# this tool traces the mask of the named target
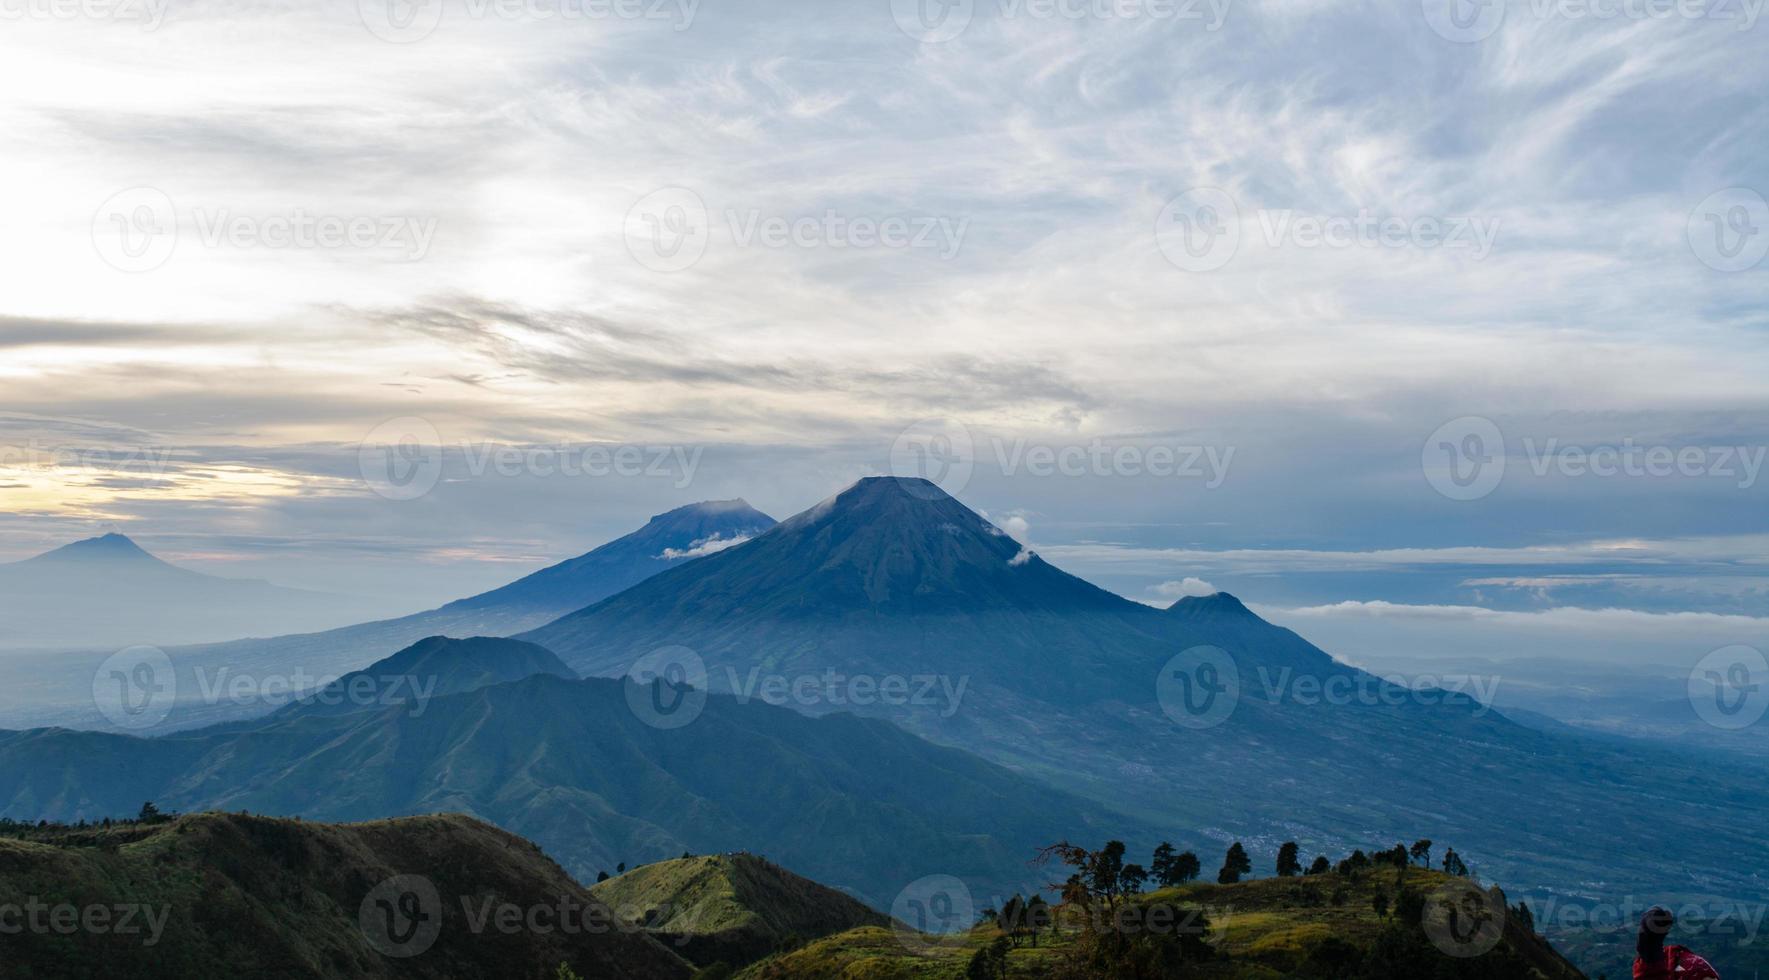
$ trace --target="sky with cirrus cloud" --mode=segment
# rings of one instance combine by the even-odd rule
[[[1769,235],[1767,31],[1749,2],[1691,17],[1602,14],[1542,0],[1504,4],[1477,41],[1443,36],[1440,3],[979,1],[942,7],[881,0],[821,4],[434,0],[401,28],[375,0],[305,4],[142,0],[71,18],[49,4],[12,4],[0,35],[0,269],[0,558],[21,558],[73,538],[116,529],[193,568],[382,596],[392,612],[445,601],[602,542],[683,501],[741,496],[781,518],[858,476],[891,471],[898,434],[923,419],[958,428],[969,448],[960,498],[1015,521],[1014,536],[1050,560],[1143,602],[1221,587],[1398,656],[1415,637],[1393,608],[1480,610],[1596,626],[1555,609],[1722,617],[1716,638],[1766,611]],[[378,426],[413,418],[441,444],[434,488],[392,500],[365,482],[358,450]],[[1466,615],[1456,629],[1513,650],[1531,621]],[[637,472],[596,463],[636,451]]]

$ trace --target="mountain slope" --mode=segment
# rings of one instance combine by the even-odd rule
[[[114,533],[73,543],[21,562],[0,565],[0,616],[7,624],[0,647],[71,649],[199,642],[226,638],[265,628],[283,631],[329,627],[374,613],[376,604],[345,596],[283,588],[261,581],[215,577],[172,565],[150,554],[126,536]]]
[[[426,638],[362,671],[349,673],[310,695],[279,710],[278,717],[300,714],[342,714],[398,703],[414,703],[419,709],[432,699],[471,691],[487,686],[520,680],[539,674],[575,679],[577,675],[543,647],[516,640],[482,637],[459,639],[438,636]]]
[[[1414,867],[1405,872],[1404,885],[1386,868],[1352,877],[1337,875],[1257,880],[1228,885],[1200,884],[1152,892],[1129,900],[1122,919],[1142,928],[1125,930],[1130,939],[1145,931],[1161,936],[1157,923],[1192,923],[1191,910],[1202,911],[1209,924],[1206,953],[1171,974],[1200,980],[1293,977],[1356,977],[1371,980],[1583,980],[1583,975],[1506,906],[1502,891],[1486,893],[1484,905],[1494,915],[1491,933],[1476,933],[1485,949],[1474,956],[1450,943],[1457,956],[1434,944],[1425,923],[1424,906],[1434,900],[1482,894],[1460,879]],[[994,923],[985,923],[964,934],[935,938],[866,926],[757,963],[738,975],[745,980],[834,980],[845,977],[913,977],[941,980],[964,979],[973,957],[1005,935]],[[1007,949],[1006,964],[1009,976],[1061,978],[1092,975],[1076,946],[1081,910],[1065,906],[1055,910],[1057,929],[1045,928],[1036,945],[1023,935]],[[1387,912],[1375,909],[1379,895]]]
[[[583,976],[686,980],[688,964],[643,933],[611,927],[612,915],[532,844],[467,817],[439,816],[340,826],[221,814],[202,814],[162,824],[29,834],[28,840],[0,838],[0,905],[21,908],[31,901],[74,909],[133,910],[126,925],[120,910],[102,929],[26,929],[7,937],[0,972],[9,978],[178,978],[235,976],[272,978],[469,977],[551,978],[562,962]],[[575,907],[577,928],[501,929],[485,909],[554,910]]]
[[[908,881],[930,873],[952,874],[993,889],[1019,883],[1034,847],[1063,834],[1087,834],[1100,821],[1123,825],[1121,817],[957,750],[933,745],[883,721],[840,714],[815,719],[768,705],[712,696],[691,724],[670,730],[651,726],[632,707],[647,692],[610,679],[577,681],[541,675],[429,701],[420,712],[401,705],[337,716],[298,715],[150,739],[54,729],[0,734],[0,816],[22,819],[93,819],[133,812],[145,798],[176,809],[239,809],[327,820],[350,820],[428,812],[467,812],[534,840],[583,881],[619,864],[749,848],[875,903],[886,902]]]
[[[910,729],[1156,822],[1191,828],[1197,845],[1217,846],[1215,827],[1258,828],[1269,848],[1288,838],[1322,851],[1421,830],[1465,843],[1484,869],[1524,888],[1554,889],[1575,881],[1583,894],[1658,893],[1759,900],[1764,886],[1743,869],[1769,861],[1769,845],[1747,831],[1769,794],[1752,781],[1728,779],[1694,758],[1530,731],[1460,693],[1389,683],[1336,661],[1296,634],[1263,621],[1230,596],[1155,609],[1107,594],[1027,554],[988,523],[924,481],[865,480],[749,543],[672,571],[525,635],[587,674],[618,675],[659,647],[685,647],[702,659],[712,689],[756,692],[805,712],[852,710],[891,718]],[[931,676],[962,698],[836,703],[815,680],[832,675],[850,679]],[[1672,826],[1684,846],[1673,856],[1635,846]],[[1232,677],[1239,690],[1198,697]]]
[[[611,908],[639,923],[670,948],[703,967],[720,962],[739,967],[769,954],[786,942],[806,941],[865,926],[888,926],[888,918],[849,896],[792,873],[756,855],[740,852],[662,861],[637,867],[592,887],[591,893]]]
[[[308,684],[357,669],[428,636],[505,636],[526,630],[616,593],[663,570],[686,563],[727,541],[744,540],[773,526],[773,519],[738,500],[692,504],[656,516],[636,531],[501,588],[411,616],[352,625],[323,632],[237,640],[167,650],[178,673],[176,706],[158,730],[188,728],[262,714],[277,704],[258,700],[206,699],[201,696],[219,678],[306,678]],[[0,660],[0,725],[17,728],[53,725],[100,729],[111,724],[93,708],[92,676],[111,649],[95,654]],[[229,635],[263,637],[273,631],[241,625]]]

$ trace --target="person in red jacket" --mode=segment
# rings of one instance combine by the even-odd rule
[[[1704,958],[1679,945],[1667,945],[1664,941],[1675,923],[1675,917],[1668,909],[1654,906],[1643,915],[1637,942],[1637,957],[1633,969],[1634,980],[1719,980],[1719,975]]]

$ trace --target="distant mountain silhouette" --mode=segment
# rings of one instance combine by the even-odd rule
[[[0,647],[56,649],[114,649],[130,645],[187,643],[244,635],[257,631],[321,628],[370,614],[379,604],[346,596],[278,587],[260,580],[223,578],[186,569],[159,559],[122,534],[112,533],[77,541],[29,559],[0,566],[0,618],[7,626],[0,634]]]
[[[1183,826],[1271,826],[1325,851],[1432,826],[1518,886],[1577,880],[1613,889],[1649,889],[1698,867],[1715,894],[1756,894],[1738,854],[1769,858],[1769,849],[1736,829],[1753,824],[1746,810],[1769,794],[1730,783],[1689,759],[1532,732],[1460,693],[1412,678],[1396,685],[1339,662],[1291,631],[1269,624],[1229,595],[1200,597],[1164,610],[1125,600],[1054,568],[928,482],[879,477],[860,482],[750,542],[669,572],[525,635],[587,675],[618,676],[659,647],[685,647],[703,660],[711,689],[758,692],[766,678],[934,676],[965,693],[960,701],[840,703],[822,696],[777,698],[805,712],[851,711],[884,716],[932,739],[965,748],[1083,795]],[[1654,798],[1669,778],[1729,814],[1699,818],[1679,808],[1616,806],[1614,800]],[[1632,846],[1672,824],[1682,845],[1675,857]],[[1548,826],[1583,848],[1542,848],[1538,835]],[[1238,695],[1214,691],[1228,678],[1238,681]],[[1198,713],[1217,704],[1232,709],[1216,717]]]
[[[577,557],[556,564],[503,587],[426,612],[317,632],[234,640],[168,650],[179,671],[180,703],[168,719],[165,728],[191,727],[261,714],[277,705],[206,704],[191,700],[201,689],[195,672],[259,675],[327,677],[366,666],[427,636],[503,636],[529,629],[618,592],[650,576],[772,528],[774,520],[740,500],[694,503],[654,517],[638,530]],[[0,661],[0,690],[30,691],[28,702],[0,700],[0,717],[16,727],[57,724],[79,727],[105,727],[92,705],[91,675],[102,655],[84,660],[69,657],[25,663]],[[242,624],[227,631],[232,636],[264,637],[268,631]]]

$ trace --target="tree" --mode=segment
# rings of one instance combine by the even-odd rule
[[[1410,852],[1412,859],[1417,861],[1423,866],[1428,868],[1431,862],[1430,853],[1434,842],[1429,839],[1422,839],[1415,842],[1412,846]]]
[[[998,937],[995,941],[988,946],[977,950],[968,963],[965,974],[966,980],[996,980],[1007,976],[1006,965],[1009,943],[1006,937]]]
[[[617,864],[616,874],[621,874],[625,872],[626,868],[625,862],[621,862]]]
[[[606,881],[610,879],[609,873],[605,870],[600,870],[596,879],[598,883]]]
[[[1026,904],[1026,924],[1029,931],[1032,945],[1036,949],[1038,942],[1038,937],[1040,930],[1047,928],[1051,925],[1052,919],[1051,911],[1047,903],[1041,895],[1034,894]]]
[[[1311,875],[1323,875],[1328,873],[1331,869],[1331,865],[1327,857],[1323,855],[1318,855],[1307,870],[1306,874]]]
[[[1303,871],[1299,859],[1299,845],[1293,841],[1282,845],[1278,854],[1276,865],[1276,872],[1279,877],[1290,877],[1298,875]]]
[[[1006,936],[1015,941],[1024,928],[1026,902],[1018,895],[1012,895],[1003,905],[997,917],[998,926]]]
[[[1198,879],[1201,873],[1201,862],[1195,853],[1188,850],[1179,855],[1175,860],[1174,869],[1175,884],[1181,884]]]
[[[1378,917],[1387,918],[1389,910],[1389,897],[1384,893],[1379,891],[1373,897],[1372,902],[1373,910]]]
[[[142,823],[156,823],[166,818],[151,800],[143,804],[136,819]]]
[[[1153,879],[1161,887],[1172,887],[1180,883],[1175,877],[1175,863],[1177,856],[1176,849],[1169,843],[1163,842],[1154,849],[1149,867]]]
[[[1140,894],[1149,877],[1148,873],[1142,866],[1135,864],[1126,864],[1120,872],[1120,879],[1123,890],[1127,895]]]
[[[1218,883],[1227,884],[1240,882],[1242,876],[1251,872],[1252,866],[1250,859],[1241,843],[1237,841],[1231,845],[1226,855],[1224,864],[1218,875]]]

